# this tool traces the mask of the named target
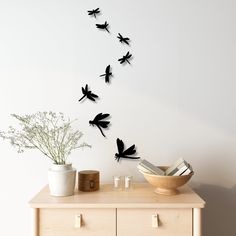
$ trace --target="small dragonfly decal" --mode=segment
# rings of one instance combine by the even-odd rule
[[[130,39],[127,37],[123,37],[119,32],[117,37],[121,43],[125,43],[125,44],[129,45],[129,43]]]
[[[109,34],[110,32],[108,29],[109,25],[106,20],[104,24],[96,24],[96,27],[99,29],[106,30]]]
[[[88,12],[88,15],[93,16],[96,18],[96,15],[100,13],[100,9],[98,8],[95,9],[86,11]]]
[[[80,101],[84,99],[85,97],[89,99],[90,100],[95,102],[95,101],[98,97],[99,96],[93,93],[91,92],[93,91],[90,91],[87,84],[86,85],[84,88],[82,86],[82,90],[83,96],[78,100]]]
[[[109,114],[98,113],[100,114],[96,115],[94,119],[89,121],[89,124],[93,126],[95,125],[100,131],[103,136],[106,137],[103,132],[102,129],[103,128],[108,128],[108,126],[110,123],[110,121],[104,121],[104,119],[109,117],[111,115]]]
[[[129,62],[130,58],[131,60],[132,54],[128,53],[130,52],[128,50],[127,54],[122,57],[123,58],[121,58],[117,60],[121,63],[120,64],[126,63],[126,62],[130,64],[130,60]]]
[[[110,78],[112,75],[111,69],[110,65],[108,65],[105,70],[105,74],[100,75],[100,77],[105,77],[105,82],[108,83],[110,82]]]
[[[135,146],[135,145],[130,146],[128,149],[124,150],[124,144],[122,140],[118,138],[117,138],[116,142],[117,142],[118,153],[115,154],[115,159],[116,159],[118,163],[120,159],[120,158],[135,159],[140,159],[140,157],[129,156],[132,155],[136,153]]]

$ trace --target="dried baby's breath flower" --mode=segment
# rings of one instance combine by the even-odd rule
[[[65,164],[68,156],[70,155],[72,150],[83,147],[92,147],[85,143],[79,143],[79,141],[83,135],[82,131],[77,130],[73,131],[71,124],[76,120],[70,121],[70,118],[65,118],[63,113],[56,113],[49,111],[51,112],[38,112],[34,114],[22,116],[14,114],[11,115],[18,120],[21,128],[20,130],[15,129],[14,127],[10,126],[7,132],[0,131],[0,137],[8,140],[13,146],[17,148],[18,153],[22,153],[26,149],[36,149],[40,150],[43,154],[49,158],[56,164]]]

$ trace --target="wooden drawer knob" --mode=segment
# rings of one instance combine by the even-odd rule
[[[159,226],[159,218],[157,213],[156,215],[152,215],[152,227],[154,228],[158,228]]]
[[[76,215],[75,216],[75,228],[81,228],[82,224],[81,221],[82,223],[82,215],[80,214]]]

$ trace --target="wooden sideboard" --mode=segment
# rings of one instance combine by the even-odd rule
[[[180,194],[172,196],[159,195],[154,193],[154,189],[149,183],[136,183],[133,190],[127,191],[114,191],[111,184],[101,185],[100,190],[95,192],[76,192],[74,196],[66,197],[53,197],[49,195],[49,190],[47,186],[40,191],[29,203],[33,213],[32,219],[33,223],[32,230],[33,228],[32,236],[128,236],[187,236],[201,236],[201,210],[206,203],[192,190],[187,186],[180,188]]]

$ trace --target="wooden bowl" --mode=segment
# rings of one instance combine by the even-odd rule
[[[155,192],[155,193],[167,195],[175,195],[179,193],[178,189],[177,188],[182,186],[188,182],[193,175],[194,174],[193,172],[187,175],[177,176],[163,176],[150,174],[139,170],[143,175],[146,180],[152,185],[156,187]],[[169,167],[163,166],[158,166],[163,170],[165,170]]]

